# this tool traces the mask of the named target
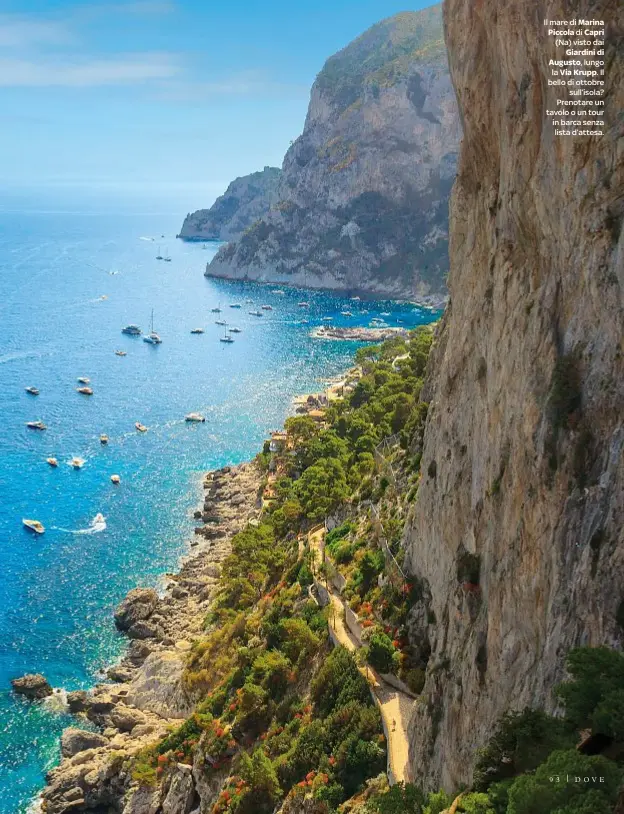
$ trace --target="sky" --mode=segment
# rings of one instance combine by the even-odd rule
[[[0,189],[39,187],[96,189],[186,196],[191,207],[210,204],[235,176],[280,163],[289,144],[302,131],[311,84],[327,58],[379,20],[404,10],[415,10],[431,4],[426,0],[359,0],[109,0],[0,0]]]

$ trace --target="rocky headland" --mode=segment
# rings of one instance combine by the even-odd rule
[[[313,86],[304,130],[286,154],[278,185],[277,200],[239,236],[221,248],[206,270],[207,276],[411,299],[445,295],[448,264],[448,201],[455,174],[461,128],[443,40],[440,5],[417,12],[406,12],[378,23],[325,63]],[[217,217],[222,205],[218,202],[207,215]]]
[[[66,696],[70,712],[76,714],[76,725],[64,731],[61,743],[62,761],[48,776],[48,783],[41,797],[42,810],[49,814],[65,814],[71,811],[105,811],[109,805],[126,814],[147,814],[156,810],[173,814],[191,811],[197,797],[191,776],[191,767],[182,766],[166,787],[151,793],[132,780],[128,762],[147,745],[164,736],[173,725],[180,725],[192,711],[196,700],[186,690],[182,679],[185,661],[192,642],[200,634],[220,572],[220,564],[230,551],[231,538],[259,514],[261,474],[253,462],[208,473],[204,481],[205,498],[201,509],[195,513],[198,524],[190,553],[177,574],[168,574],[168,585],[162,597],[151,589],[133,589],[115,611],[115,623],[130,639],[129,649],[121,662],[108,670],[108,680],[89,691],[72,691]],[[31,675],[13,682],[14,689],[35,701],[53,692],[42,676]]]
[[[279,168],[266,166],[263,170],[237,178],[230,183],[225,193],[218,198],[210,209],[203,209],[187,214],[178,237],[187,241],[229,241],[238,239],[252,224],[266,215],[278,199],[278,190],[281,173]]]

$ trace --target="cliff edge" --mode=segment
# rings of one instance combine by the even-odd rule
[[[622,646],[624,609],[624,389],[624,283],[622,114],[624,108],[623,31],[617,0],[575,3],[576,16],[605,20],[606,132],[602,138],[556,138],[544,110],[555,101],[555,90],[547,86],[549,47],[542,19],[567,19],[566,4],[557,0],[495,2],[491,0],[445,0],[444,15],[451,72],[461,110],[464,134],[450,214],[450,303],[441,328],[423,397],[430,402],[422,460],[423,479],[405,537],[408,567],[422,582],[426,622],[413,625],[412,636],[427,639],[431,648],[423,700],[411,721],[411,765],[417,782],[454,789],[470,782],[475,749],[484,745],[502,713],[528,705],[552,708],[551,687],[562,675],[565,652],[577,644]]]
[[[207,268],[206,275],[405,298],[446,294],[448,201],[455,173],[460,127],[455,97],[450,81],[442,30],[440,5],[417,12],[404,12],[377,24],[327,61],[314,83],[303,134],[293,143],[284,160],[277,202],[236,240],[222,248]]]
[[[210,241],[214,240],[227,241],[236,239],[257,220],[267,214],[276,201],[281,171],[275,167],[265,166],[262,171],[239,177],[230,183],[225,193],[219,197],[209,209],[203,209],[187,214],[178,237],[188,241]]]

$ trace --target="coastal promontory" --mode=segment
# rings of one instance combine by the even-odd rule
[[[445,280],[448,267],[448,200],[455,173],[461,127],[444,48],[440,5],[417,12],[404,12],[375,25],[327,61],[313,84],[304,131],[287,152],[278,184],[277,199],[246,230],[221,249],[205,270],[207,276],[408,298],[445,294]],[[224,204],[221,198],[205,217],[218,219]],[[187,218],[184,237],[191,234],[191,222]]]

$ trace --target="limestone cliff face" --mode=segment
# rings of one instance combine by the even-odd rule
[[[411,721],[411,763],[414,776],[433,789],[440,783],[450,789],[470,781],[475,749],[486,743],[499,716],[509,709],[538,704],[552,709],[551,687],[561,678],[566,651],[578,644],[622,646],[624,632],[616,620],[624,597],[624,354],[623,129],[624,89],[622,16],[617,0],[581,0],[573,5],[576,16],[606,21],[606,135],[602,138],[555,138],[544,109],[556,100],[547,85],[549,50],[541,19],[564,20],[571,14],[562,0],[508,0],[446,0],[444,12],[450,65],[463,120],[464,137],[451,207],[449,302],[425,391],[430,404],[422,462],[422,485],[406,534],[409,568],[422,579],[430,614],[416,635],[428,636],[432,649],[423,699]]]
[[[266,214],[277,200],[277,193],[281,172],[279,168],[267,166],[261,171],[237,178],[230,183],[225,193],[218,198],[210,209],[204,209],[188,214],[184,221],[179,238],[192,241],[213,240],[220,240],[224,241],[236,239],[253,223]]]
[[[446,293],[448,200],[455,173],[460,125],[443,42],[440,5],[415,13],[403,13],[377,24],[328,61],[314,83],[304,130],[285,156],[277,204],[237,240],[222,248],[208,267],[206,275],[402,297]]]

